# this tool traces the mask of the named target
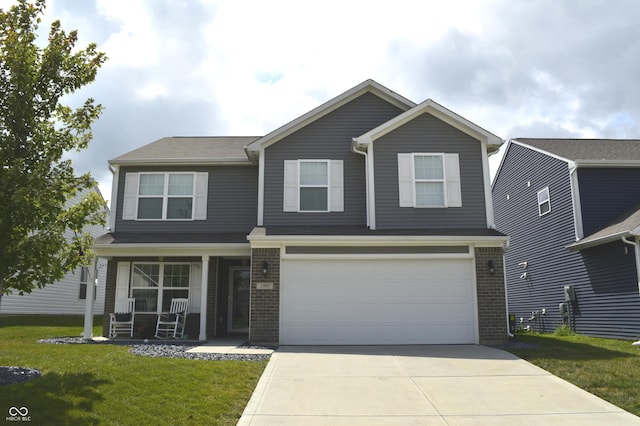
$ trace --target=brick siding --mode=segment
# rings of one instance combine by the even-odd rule
[[[503,257],[503,252],[502,248],[491,247],[475,249],[477,289],[479,339],[481,344],[488,344],[502,342],[508,338],[507,329],[507,319],[504,278]],[[495,269],[494,274],[490,273],[488,266],[488,261],[492,261]]]
[[[279,315],[280,293],[280,248],[254,248],[252,252],[251,275],[250,331],[249,338],[252,343],[276,347],[279,343]],[[273,283],[273,289],[257,289],[257,282],[264,283]],[[262,266],[264,261],[268,262],[268,274],[263,274]]]

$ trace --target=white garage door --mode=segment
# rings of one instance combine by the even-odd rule
[[[474,281],[472,272],[473,262],[469,259],[403,260],[282,260],[281,272],[280,344],[301,344],[454,344],[477,343],[477,316]]]

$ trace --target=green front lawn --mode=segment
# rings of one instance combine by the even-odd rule
[[[517,339],[523,342],[536,344],[541,347],[522,349],[506,349],[510,352],[624,409],[640,417],[640,347],[632,346],[630,341],[596,338],[579,335],[561,336],[549,334],[518,334]]]
[[[28,382],[0,387],[0,412],[6,414],[10,407],[27,407],[33,424],[82,424],[155,425],[198,424],[203,425],[236,424],[267,362],[225,361],[206,361],[141,357],[129,354],[126,346],[102,344],[57,345],[36,343],[41,338],[81,335],[83,318],[58,316],[16,316],[0,315],[0,366],[16,366],[36,368],[43,372],[43,376]],[[94,335],[101,335],[101,319],[95,319]]]

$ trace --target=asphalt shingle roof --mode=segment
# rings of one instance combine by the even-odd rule
[[[121,164],[141,162],[166,162],[170,163],[193,162],[249,162],[248,158],[244,149],[246,145],[259,139],[259,136],[219,136],[217,137],[169,137],[163,138],[122,155],[111,160],[111,164]]]
[[[547,139],[525,138],[514,138],[515,141],[540,149],[572,161],[578,161],[582,160],[591,161],[640,161],[640,139],[626,139],[622,140],[616,139]]]
[[[589,247],[602,244],[619,239],[623,236],[629,237],[637,234],[640,229],[640,205],[637,205],[610,223],[609,225],[571,245],[568,247],[580,250]]]

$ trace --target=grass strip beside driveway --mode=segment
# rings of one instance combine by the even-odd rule
[[[18,366],[35,368],[42,371],[42,377],[28,382],[0,387],[0,412],[6,416],[10,407],[27,407],[33,424],[133,425],[218,424],[236,424],[244,409],[267,362],[225,361],[203,361],[197,360],[141,357],[130,354],[127,346],[100,344],[57,345],[37,343],[37,339],[66,336],[79,336],[82,331],[83,317],[61,316],[18,316],[0,315],[0,366]],[[94,335],[101,335],[101,318],[95,318]]]
[[[534,344],[538,347],[524,348],[505,348],[510,352],[587,391],[592,393],[633,414],[640,416],[640,347],[632,346],[630,341],[590,337],[581,335],[560,336],[549,334],[518,334],[517,339],[522,342]],[[526,390],[523,390],[523,397],[527,397]]]

